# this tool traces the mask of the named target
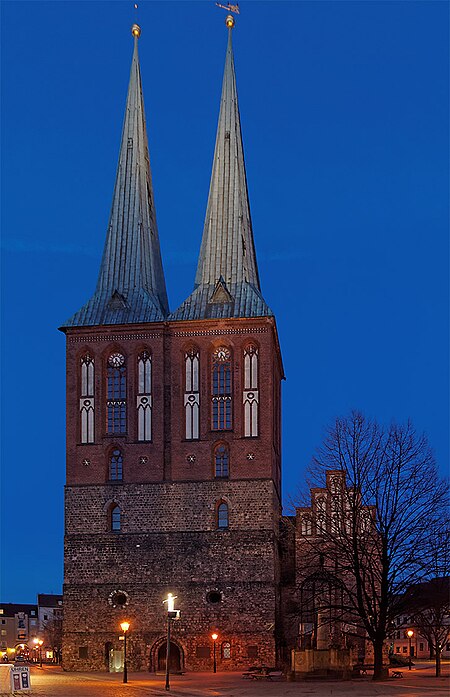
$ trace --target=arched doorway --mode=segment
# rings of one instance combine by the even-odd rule
[[[181,673],[181,653],[179,647],[171,641],[170,646],[169,669],[171,673]],[[157,672],[165,672],[166,668],[167,641],[164,641],[159,647],[157,653]]]

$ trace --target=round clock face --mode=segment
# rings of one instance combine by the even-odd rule
[[[214,359],[218,361],[224,362],[229,360],[231,355],[229,350],[225,347],[220,347],[214,351]]]
[[[125,591],[121,590],[116,590],[111,592],[108,598],[109,604],[115,607],[123,607],[128,604],[129,600],[129,595]]]
[[[110,356],[108,361],[111,366],[116,368],[120,367],[124,364],[125,360],[124,356],[119,353],[115,353]]]

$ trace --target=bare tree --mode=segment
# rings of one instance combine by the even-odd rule
[[[321,487],[328,472],[327,482],[333,482],[330,472],[336,475],[327,497],[321,503],[321,507],[312,509],[310,534],[303,536],[310,554],[322,559],[322,565],[345,582],[345,598],[340,600],[340,611],[346,622],[352,622],[363,630],[374,647],[374,680],[384,677],[383,660],[383,645],[406,601],[406,589],[428,576],[427,565],[433,544],[437,554],[436,537],[442,529],[448,497],[448,485],[439,478],[433,454],[425,436],[418,434],[409,422],[404,425],[392,424],[388,429],[354,411],[349,417],[337,419],[312,462],[310,487]],[[337,605],[332,616],[336,617]]]

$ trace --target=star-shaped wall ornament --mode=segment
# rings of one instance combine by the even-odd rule
[[[186,457],[187,462],[194,463],[196,459],[196,458],[195,454],[188,454]]]
[[[248,452],[246,458],[247,456],[247,460],[251,461],[255,459],[255,453],[252,452]]]
[[[146,456],[143,456],[139,457],[139,464],[142,465],[146,464],[148,461],[148,457]]]
[[[91,462],[90,460],[85,458],[85,459],[82,460],[82,464],[87,467],[88,466],[92,463]]]

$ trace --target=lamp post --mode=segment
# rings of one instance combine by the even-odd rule
[[[123,632],[124,647],[123,678],[123,682],[126,683],[128,682],[127,667],[126,640],[127,638],[127,632],[130,626],[129,622],[123,621],[120,626]]]
[[[414,634],[414,632],[412,629],[408,629],[406,633],[409,641],[409,652],[408,650],[409,655],[408,670],[411,670],[411,640]]]
[[[216,642],[218,638],[218,634],[214,632],[211,636],[213,640],[213,672],[215,673],[217,672],[216,655]]]
[[[171,623],[171,619],[180,619],[180,611],[174,609],[174,600],[178,597],[169,592],[167,598],[162,602],[167,604],[167,637],[166,660],[165,690],[170,691],[169,665],[170,659],[170,645]]]
[[[32,641],[35,645],[35,647],[38,651],[40,668],[42,668],[42,648],[43,640],[41,639],[36,638]]]

